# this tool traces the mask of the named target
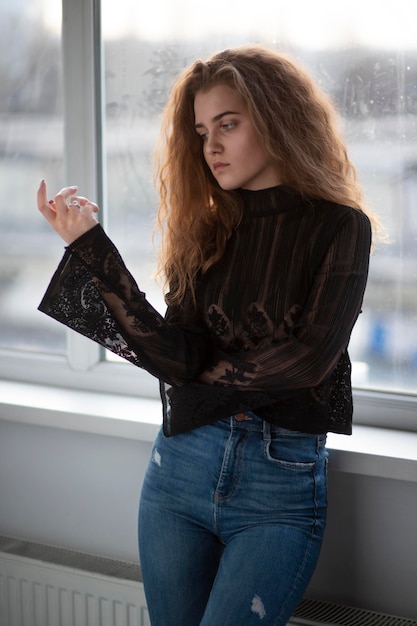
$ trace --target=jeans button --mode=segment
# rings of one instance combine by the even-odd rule
[[[234,415],[234,416],[237,421],[251,421],[252,419],[252,418],[244,413],[238,413]]]

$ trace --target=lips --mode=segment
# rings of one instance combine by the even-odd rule
[[[212,166],[213,171],[216,172],[222,171],[224,168],[228,167],[229,164],[228,163],[218,162],[214,162]]]

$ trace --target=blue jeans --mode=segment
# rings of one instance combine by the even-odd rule
[[[324,531],[327,505],[327,456],[325,436],[300,433],[269,425],[251,412],[169,438],[159,433],[153,447],[142,491],[139,515],[139,549],[145,592],[152,626],[285,626],[306,588],[316,565]]]

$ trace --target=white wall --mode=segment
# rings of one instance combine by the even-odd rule
[[[136,524],[138,499],[151,444],[137,440],[20,423],[0,419],[0,533],[131,561],[137,561]],[[417,482],[364,475],[335,470],[336,453],[330,453],[329,496],[330,503],[327,532],[318,568],[309,589],[309,595],[317,599],[351,604],[377,611],[388,612],[406,617],[417,617],[416,583],[417,579]]]
[[[411,618],[417,618],[417,483],[391,479],[329,471],[329,506],[327,530],[319,564],[309,590],[311,596],[317,599],[337,602]]]
[[[137,512],[139,495],[151,444],[133,440],[9,422],[0,420],[0,533],[130,561],[137,561]]]

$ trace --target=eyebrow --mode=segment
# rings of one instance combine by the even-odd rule
[[[223,117],[229,115],[239,115],[241,114],[237,111],[225,111],[216,115],[212,118],[211,122],[214,123],[218,121]],[[196,129],[201,128],[203,128],[205,125],[201,123],[194,124]]]

